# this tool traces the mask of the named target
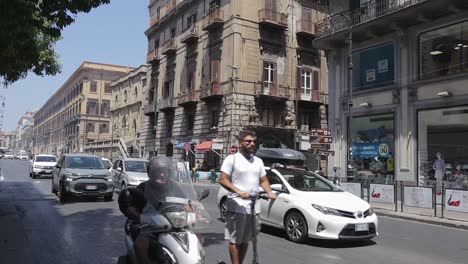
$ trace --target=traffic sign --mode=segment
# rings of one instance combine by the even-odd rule
[[[237,146],[233,145],[232,145],[230,150],[231,152],[231,154],[235,154],[237,151]]]
[[[331,130],[327,129],[311,129],[310,132],[311,132],[311,136],[323,136],[330,137],[331,135]]]
[[[191,144],[189,142],[185,142],[184,147],[185,150],[190,150],[191,148]]]

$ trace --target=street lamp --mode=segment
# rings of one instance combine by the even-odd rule
[[[348,112],[349,116],[348,129],[347,133],[348,135],[348,145],[351,148],[347,148],[347,165],[348,167],[352,156],[352,117],[353,117],[352,113],[353,101],[352,103],[353,97],[353,89],[352,85],[353,79],[353,73],[352,50],[353,52],[352,43],[352,23],[349,17],[341,12],[335,12],[329,15],[329,19],[330,23],[333,18],[339,17],[343,18],[347,25],[348,29]]]

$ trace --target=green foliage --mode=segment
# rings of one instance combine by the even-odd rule
[[[54,44],[60,39],[62,30],[67,26],[74,22],[76,15],[81,12],[88,13],[92,9],[104,4],[108,4],[111,0],[0,0],[0,80],[5,86],[25,77],[30,70],[37,75],[41,76],[48,75],[54,75],[60,72],[60,66],[57,55],[53,48]]]

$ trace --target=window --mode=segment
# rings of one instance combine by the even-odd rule
[[[159,20],[160,19],[161,7],[157,7],[156,14],[157,20]]]
[[[132,127],[133,129],[133,131],[136,135],[137,129],[137,123],[135,119],[133,119]]]
[[[172,113],[168,113],[165,115],[166,121],[166,132],[170,134],[172,133],[173,124],[174,120],[174,114]]]
[[[90,88],[90,92],[93,93],[97,93],[97,81],[91,81],[90,86],[91,84]]]
[[[419,39],[420,79],[443,76],[468,71],[468,20],[460,23],[451,25],[427,32],[421,34]]]
[[[74,156],[68,156],[67,159],[67,164],[66,168],[87,169],[103,169],[105,168],[103,163],[100,158],[96,157]]]
[[[124,92],[124,102],[127,102],[128,96],[126,89]]]
[[[270,184],[270,185],[275,184],[283,184],[283,183],[277,174],[270,170],[267,170],[267,177]]]
[[[88,99],[87,106],[87,114],[90,115],[98,115],[98,110],[97,106],[98,104],[97,100]]]
[[[102,100],[101,107],[101,115],[105,116],[109,116],[110,106],[110,101],[108,100]]]
[[[99,132],[102,133],[108,133],[109,131],[109,127],[107,123],[101,123],[100,125]]]
[[[127,129],[127,120],[125,116],[123,117],[122,118],[122,127],[124,131]]]
[[[301,74],[300,78],[301,84],[300,82],[301,92],[301,98],[304,94],[305,97],[311,97],[312,93],[312,74],[310,69],[301,69]]]
[[[111,93],[111,87],[110,82],[105,82],[104,85],[104,93],[109,94]]]
[[[210,126],[211,128],[216,127],[218,127],[219,123],[219,113],[221,113],[217,110],[214,110],[210,112]]]
[[[176,27],[174,27],[170,29],[170,38],[174,38],[176,34]]]
[[[136,86],[134,89],[134,96],[137,101],[138,95],[138,89]]]
[[[90,122],[91,123],[87,123],[87,132],[95,132],[95,124]]]
[[[195,114],[192,112],[190,112],[186,114],[187,122],[187,130],[191,131],[192,130],[194,129],[195,118]]]
[[[128,160],[126,161],[125,162],[125,171],[134,172],[147,172],[147,166],[148,162],[144,161],[134,161]]]
[[[155,135],[156,133],[156,127],[155,129],[156,124],[156,120],[154,116],[150,115],[149,120],[149,127],[150,133],[151,135]]]
[[[163,98],[167,98],[171,96],[171,81],[166,81],[164,84],[164,89],[162,94]]]
[[[281,114],[281,112],[272,107],[270,107],[264,109],[262,115],[262,122],[264,126],[268,126],[273,127],[281,126],[281,122],[280,122],[282,118],[280,118]]]
[[[275,88],[276,82],[276,67],[275,63],[269,62],[264,62],[263,79],[263,93],[269,93]]]
[[[362,90],[393,85],[395,77],[394,74],[394,43],[388,43],[357,51],[352,53],[353,67],[353,90]]]

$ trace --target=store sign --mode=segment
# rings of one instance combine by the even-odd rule
[[[325,129],[311,129],[310,132],[311,132],[311,136],[325,136],[330,137],[331,135],[331,130]]]
[[[391,203],[392,205],[395,201],[394,200],[394,185],[373,184],[370,184],[370,202]]]
[[[445,208],[450,211],[464,212],[468,212],[468,191],[460,190],[445,189]]]
[[[361,198],[361,183],[343,182],[340,183],[340,188],[345,191],[350,193],[360,198]]]
[[[433,208],[433,197],[432,188],[418,187],[404,186],[404,205],[409,206],[427,208]]]
[[[352,154],[353,158],[372,158],[379,157],[386,158],[390,157],[389,155],[390,151],[390,147],[388,143],[380,142],[372,142],[368,143],[353,143],[352,148]]]

